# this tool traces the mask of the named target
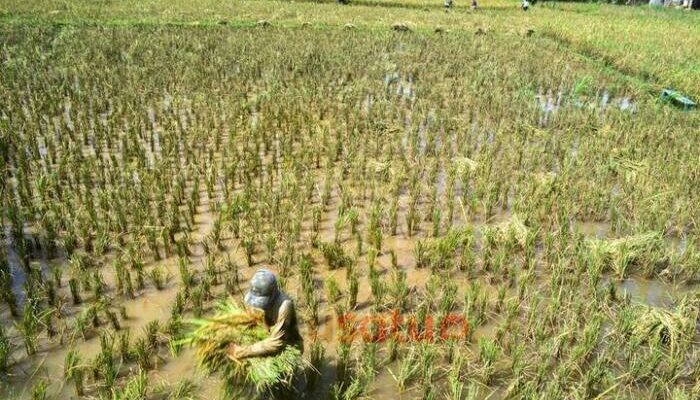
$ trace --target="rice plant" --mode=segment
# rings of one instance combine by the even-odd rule
[[[5,328],[0,324],[0,374],[6,374],[9,372],[10,362],[12,354],[12,345],[9,340],[5,331]]]

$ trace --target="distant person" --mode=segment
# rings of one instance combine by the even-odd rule
[[[522,4],[522,8],[525,12],[526,11],[528,10],[530,6],[530,2],[527,0],[523,0]]]

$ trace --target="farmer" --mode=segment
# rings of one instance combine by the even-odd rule
[[[270,270],[260,269],[252,277],[249,290],[245,295],[244,301],[248,306],[265,311],[265,323],[270,329],[270,336],[265,339],[251,345],[246,346],[230,345],[227,352],[230,359],[238,360],[250,357],[258,357],[275,355],[289,345],[303,349],[303,341],[298,329],[296,315],[293,301],[283,292],[279,290],[276,277]]]

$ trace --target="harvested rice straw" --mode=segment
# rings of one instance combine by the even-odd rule
[[[195,328],[181,342],[195,348],[200,367],[211,373],[222,372],[225,383],[225,389],[228,394],[247,392],[261,394],[282,387],[291,387],[293,378],[298,368],[304,366],[305,362],[299,349],[290,346],[276,356],[249,358],[235,361],[228,358],[227,349],[232,344],[246,346],[268,337],[268,331],[264,324],[263,313],[240,306],[232,300],[228,300],[219,306],[215,315],[210,318],[188,320],[188,323]]]

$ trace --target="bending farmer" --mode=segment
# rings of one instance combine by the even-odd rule
[[[269,270],[261,269],[254,274],[250,282],[250,287],[245,296],[246,305],[265,311],[265,323],[270,329],[270,336],[265,339],[251,345],[246,346],[230,345],[227,352],[229,358],[237,360],[249,357],[258,357],[274,355],[281,351],[287,346],[294,346],[303,351],[303,341],[298,329],[296,315],[293,301],[283,292],[279,290],[275,275]]]

